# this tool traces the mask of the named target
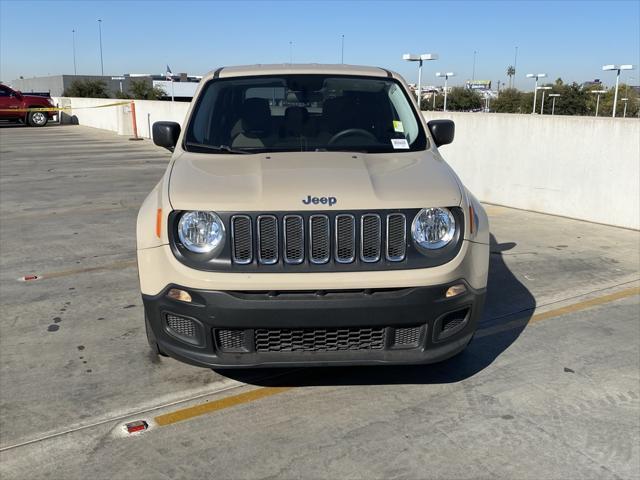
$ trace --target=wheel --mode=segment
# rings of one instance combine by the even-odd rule
[[[44,112],[36,111],[34,112],[29,112],[27,116],[27,122],[29,126],[36,127],[42,127],[46,125],[48,121],[48,115]]]
[[[147,340],[150,348],[154,354],[166,357],[167,355],[160,348],[156,341],[155,336],[151,327],[147,316],[145,311],[145,327]]]

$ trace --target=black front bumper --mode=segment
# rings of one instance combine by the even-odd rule
[[[463,350],[472,337],[484,303],[485,292],[471,289],[468,284],[466,293],[450,298],[444,298],[447,287],[464,281],[457,281],[441,286],[389,289],[309,292],[250,292],[206,291],[171,285],[157,296],[143,296],[150,342],[156,342],[161,351],[181,361],[204,367],[238,367],[312,365],[343,365],[432,363],[444,360]],[[179,288],[191,293],[192,304],[170,299],[165,295],[172,288]]]

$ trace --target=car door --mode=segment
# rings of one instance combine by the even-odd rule
[[[24,113],[16,111],[22,107],[22,103],[14,91],[4,85],[0,85],[0,118],[7,119],[16,118],[21,117]]]

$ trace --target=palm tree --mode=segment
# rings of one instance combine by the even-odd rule
[[[515,74],[516,72],[515,67],[510,65],[507,69],[507,76],[509,76],[509,88],[512,88],[512,78]]]

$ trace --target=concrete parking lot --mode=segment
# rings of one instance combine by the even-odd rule
[[[0,475],[1,479],[26,478],[516,478],[547,479],[564,478],[640,478],[640,232],[489,205],[492,247],[487,304],[476,338],[464,353],[442,364],[427,366],[235,371],[209,371],[151,355],[146,343],[135,261],[135,220],[138,206],[163,173],[170,155],[147,140],[138,142],[87,127],[54,125],[40,129],[0,126]],[[126,434],[123,424],[144,419],[151,427],[142,434]],[[38,280],[19,281],[33,274]]]

